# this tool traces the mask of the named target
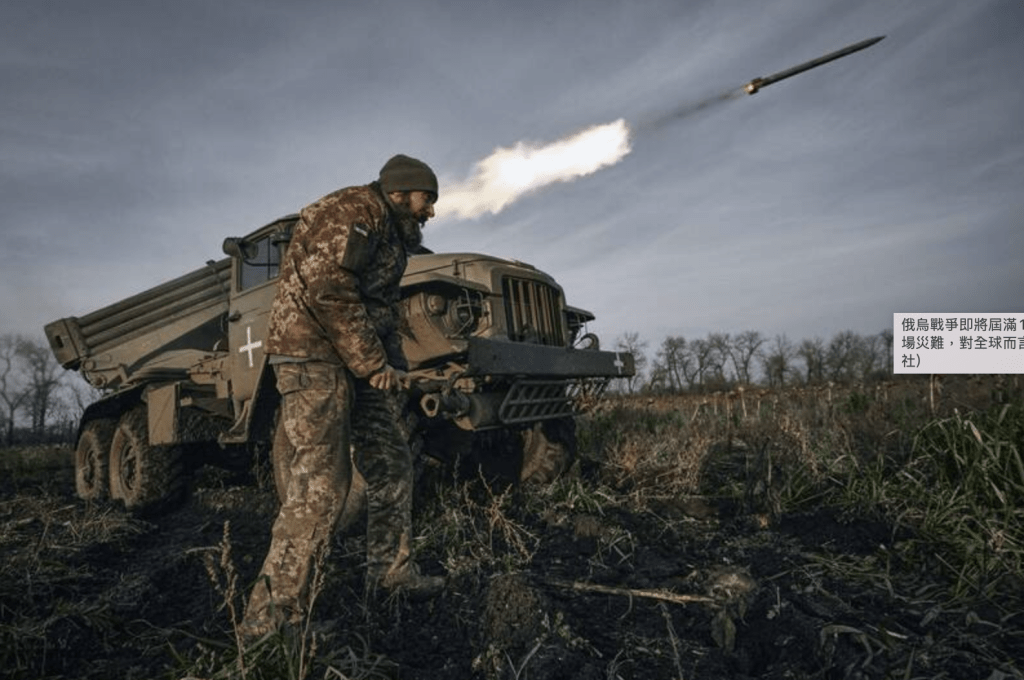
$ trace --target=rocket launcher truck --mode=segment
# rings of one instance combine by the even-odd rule
[[[167,511],[183,498],[190,471],[206,463],[243,470],[276,441],[279,398],[263,346],[279,269],[297,214],[276,220],[243,238],[226,238],[223,257],[182,276],[85,315],[60,319],[44,327],[51,349],[63,368],[75,370],[105,395],[85,409],[79,425],[75,456],[77,494],[84,499],[114,498],[137,512]],[[549,481],[570,463],[575,449],[574,413],[601,395],[611,379],[634,375],[634,358],[628,353],[599,350],[596,336],[585,331],[592,313],[566,304],[564,291],[551,276],[527,264],[478,253],[412,254],[402,281],[403,344],[410,366],[406,428],[417,464],[440,466],[470,460],[520,480]],[[351,505],[359,503],[361,481],[355,473]]]

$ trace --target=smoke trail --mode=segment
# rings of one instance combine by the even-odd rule
[[[676,107],[638,125],[638,130],[645,132],[651,132],[688,117],[729,101],[746,97],[746,91],[742,88],[732,88],[699,100],[685,103]]]
[[[438,216],[453,216],[464,219],[478,217],[488,212],[496,214],[523,195],[553,183],[571,181],[618,162],[630,152],[630,129],[623,118],[611,123],[593,126],[572,135],[545,145],[518,142],[512,148],[500,147],[475,165],[471,176],[461,183],[441,188],[436,210]]]

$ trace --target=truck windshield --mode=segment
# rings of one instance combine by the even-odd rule
[[[244,290],[250,288],[270,280],[276,278],[279,272],[280,258],[280,252],[278,248],[272,245],[272,235],[268,235],[253,242],[257,247],[256,257],[241,259],[239,289]]]

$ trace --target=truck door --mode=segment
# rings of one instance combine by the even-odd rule
[[[232,355],[231,364],[231,390],[236,413],[242,413],[254,395],[266,362],[264,349],[267,333],[269,314],[275,294],[280,262],[280,245],[286,236],[280,228],[261,231],[247,239],[245,254],[235,257],[234,282],[230,303],[228,336]]]

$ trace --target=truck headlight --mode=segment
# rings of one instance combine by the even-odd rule
[[[483,297],[481,293],[463,289],[460,296],[447,301],[448,311],[446,316],[451,331],[454,335],[463,336],[469,335],[475,331],[483,314]]]
[[[447,299],[444,296],[436,294],[430,294],[426,300],[426,310],[432,315],[438,316],[443,314],[447,311],[448,303]]]

